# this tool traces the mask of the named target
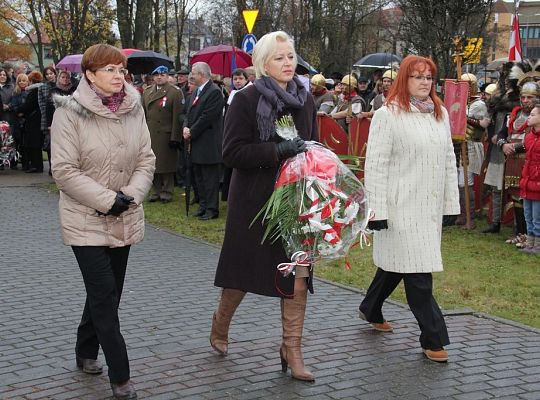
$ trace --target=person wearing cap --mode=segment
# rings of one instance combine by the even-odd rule
[[[361,113],[365,107],[362,97],[357,94],[357,81],[352,75],[347,75],[342,78],[341,82],[343,91],[335,108],[330,112],[330,116],[336,120],[348,134],[348,124],[351,118]]]
[[[179,116],[182,112],[184,101],[182,91],[170,83],[168,77],[168,67],[160,66],[151,71],[154,79],[154,84],[145,90],[142,97],[147,122],[151,136],[152,148],[156,157],[156,168],[153,181],[153,193],[149,199],[150,203],[160,200],[164,203],[172,201],[174,186],[174,179],[178,154],[177,150],[180,146],[182,136]]]
[[[466,73],[461,75],[461,80],[469,82],[469,103],[467,111],[467,118],[466,133],[465,137],[467,145],[467,156],[468,166],[466,181],[464,174],[463,160],[459,159],[458,177],[458,181],[460,196],[460,214],[454,224],[461,225],[468,229],[474,229],[476,226],[475,221],[475,206],[474,175],[480,175],[484,157],[484,148],[483,143],[486,133],[486,129],[491,120],[488,114],[488,110],[486,104],[478,95],[477,79],[474,74]],[[465,185],[468,185],[470,214],[471,220],[469,225],[467,225],[466,214],[466,207]]]
[[[385,71],[382,77],[382,93],[380,93],[374,97],[371,103],[371,111],[373,112],[377,110],[384,105],[387,96],[393,83],[397,76],[398,72],[394,70],[390,69]],[[372,116],[372,114],[369,116],[368,117]]]
[[[316,74],[311,78],[310,82],[311,92],[314,98],[315,102],[316,110],[324,114],[328,114],[336,105],[336,99],[332,93],[327,90],[326,85],[326,81],[325,77],[321,74]]]
[[[363,76],[361,76],[357,79],[358,83],[358,93],[363,99],[366,105],[366,110],[364,111],[369,111],[371,107],[370,103],[376,95],[375,91],[370,90],[368,86],[369,83],[367,77]]]
[[[183,67],[177,72],[176,77],[177,84],[176,82],[176,84],[182,91],[184,95],[184,98],[187,98],[188,86],[188,82],[189,70],[184,67]]]
[[[175,70],[174,69],[170,69],[168,72],[168,80],[172,85],[176,85],[177,82],[176,75],[177,74]]]

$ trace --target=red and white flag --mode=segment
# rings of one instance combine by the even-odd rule
[[[513,15],[513,20],[511,34],[510,39],[508,61],[514,61],[518,62],[522,61],[521,40],[520,41],[519,23],[517,13]]]

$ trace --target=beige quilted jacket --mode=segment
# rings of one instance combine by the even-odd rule
[[[59,210],[63,241],[66,245],[79,246],[97,246],[120,247],[140,242],[144,235],[144,213],[142,203],[152,183],[155,166],[155,157],[151,149],[150,137],[138,92],[130,84],[125,84],[126,95],[118,111],[114,113],[108,110],[83,78],[73,96],[55,97],[56,109],[51,129],[52,173],[60,191]],[[118,217],[98,215],[107,213],[115,201],[116,192],[120,190],[127,195],[134,197],[135,204]]]

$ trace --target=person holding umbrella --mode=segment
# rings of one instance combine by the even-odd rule
[[[184,104],[184,97],[181,90],[169,82],[168,67],[160,66],[151,71],[154,79],[154,84],[145,90],[142,97],[147,123],[151,136],[152,148],[156,157],[156,169],[154,174],[153,185],[154,193],[150,196],[149,201],[154,202],[160,199],[163,204],[172,201],[177,160],[181,139],[181,126],[179,116],[182,112]]]
[[[314,375],[305,368],[301,347],[308,288],[312,291],[312,273],[308,267],[300,267],[295,275],[283,276],[277,269],[278,264],[290,261],[281,241],[261,243],[265,228],[260,219],[253,221],[272,193],[276,176],[282,162],[306,150],[305,140],[318,140],[314,99],[294,74],[297,61],[293,40],[286,32],[279,31],[265,34],[254,47],[253,62],[257,75],[255,82],[237,93],[227,112],[224,131],[223,153],[224,163],[233,168],[228,200],[228,211],[224,240],[214,282],[216,286],[223,288],[219,304],[213,318],[209,344],[221,355],[227,354],[229,326],[236,309],[247,292],[280,298],[283,332],[280,354],[282,371],[291,370],[293,378],[305,381],[314,381]],[[276,121],[286,115],[290,115],[300,136],[288,140],[280,137],[276,132]]]

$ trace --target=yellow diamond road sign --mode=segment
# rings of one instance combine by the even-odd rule
[[[248,33],[251,33],[257,17],[259,12],[259,10],[243,10],[242,13],[247,29]]]

